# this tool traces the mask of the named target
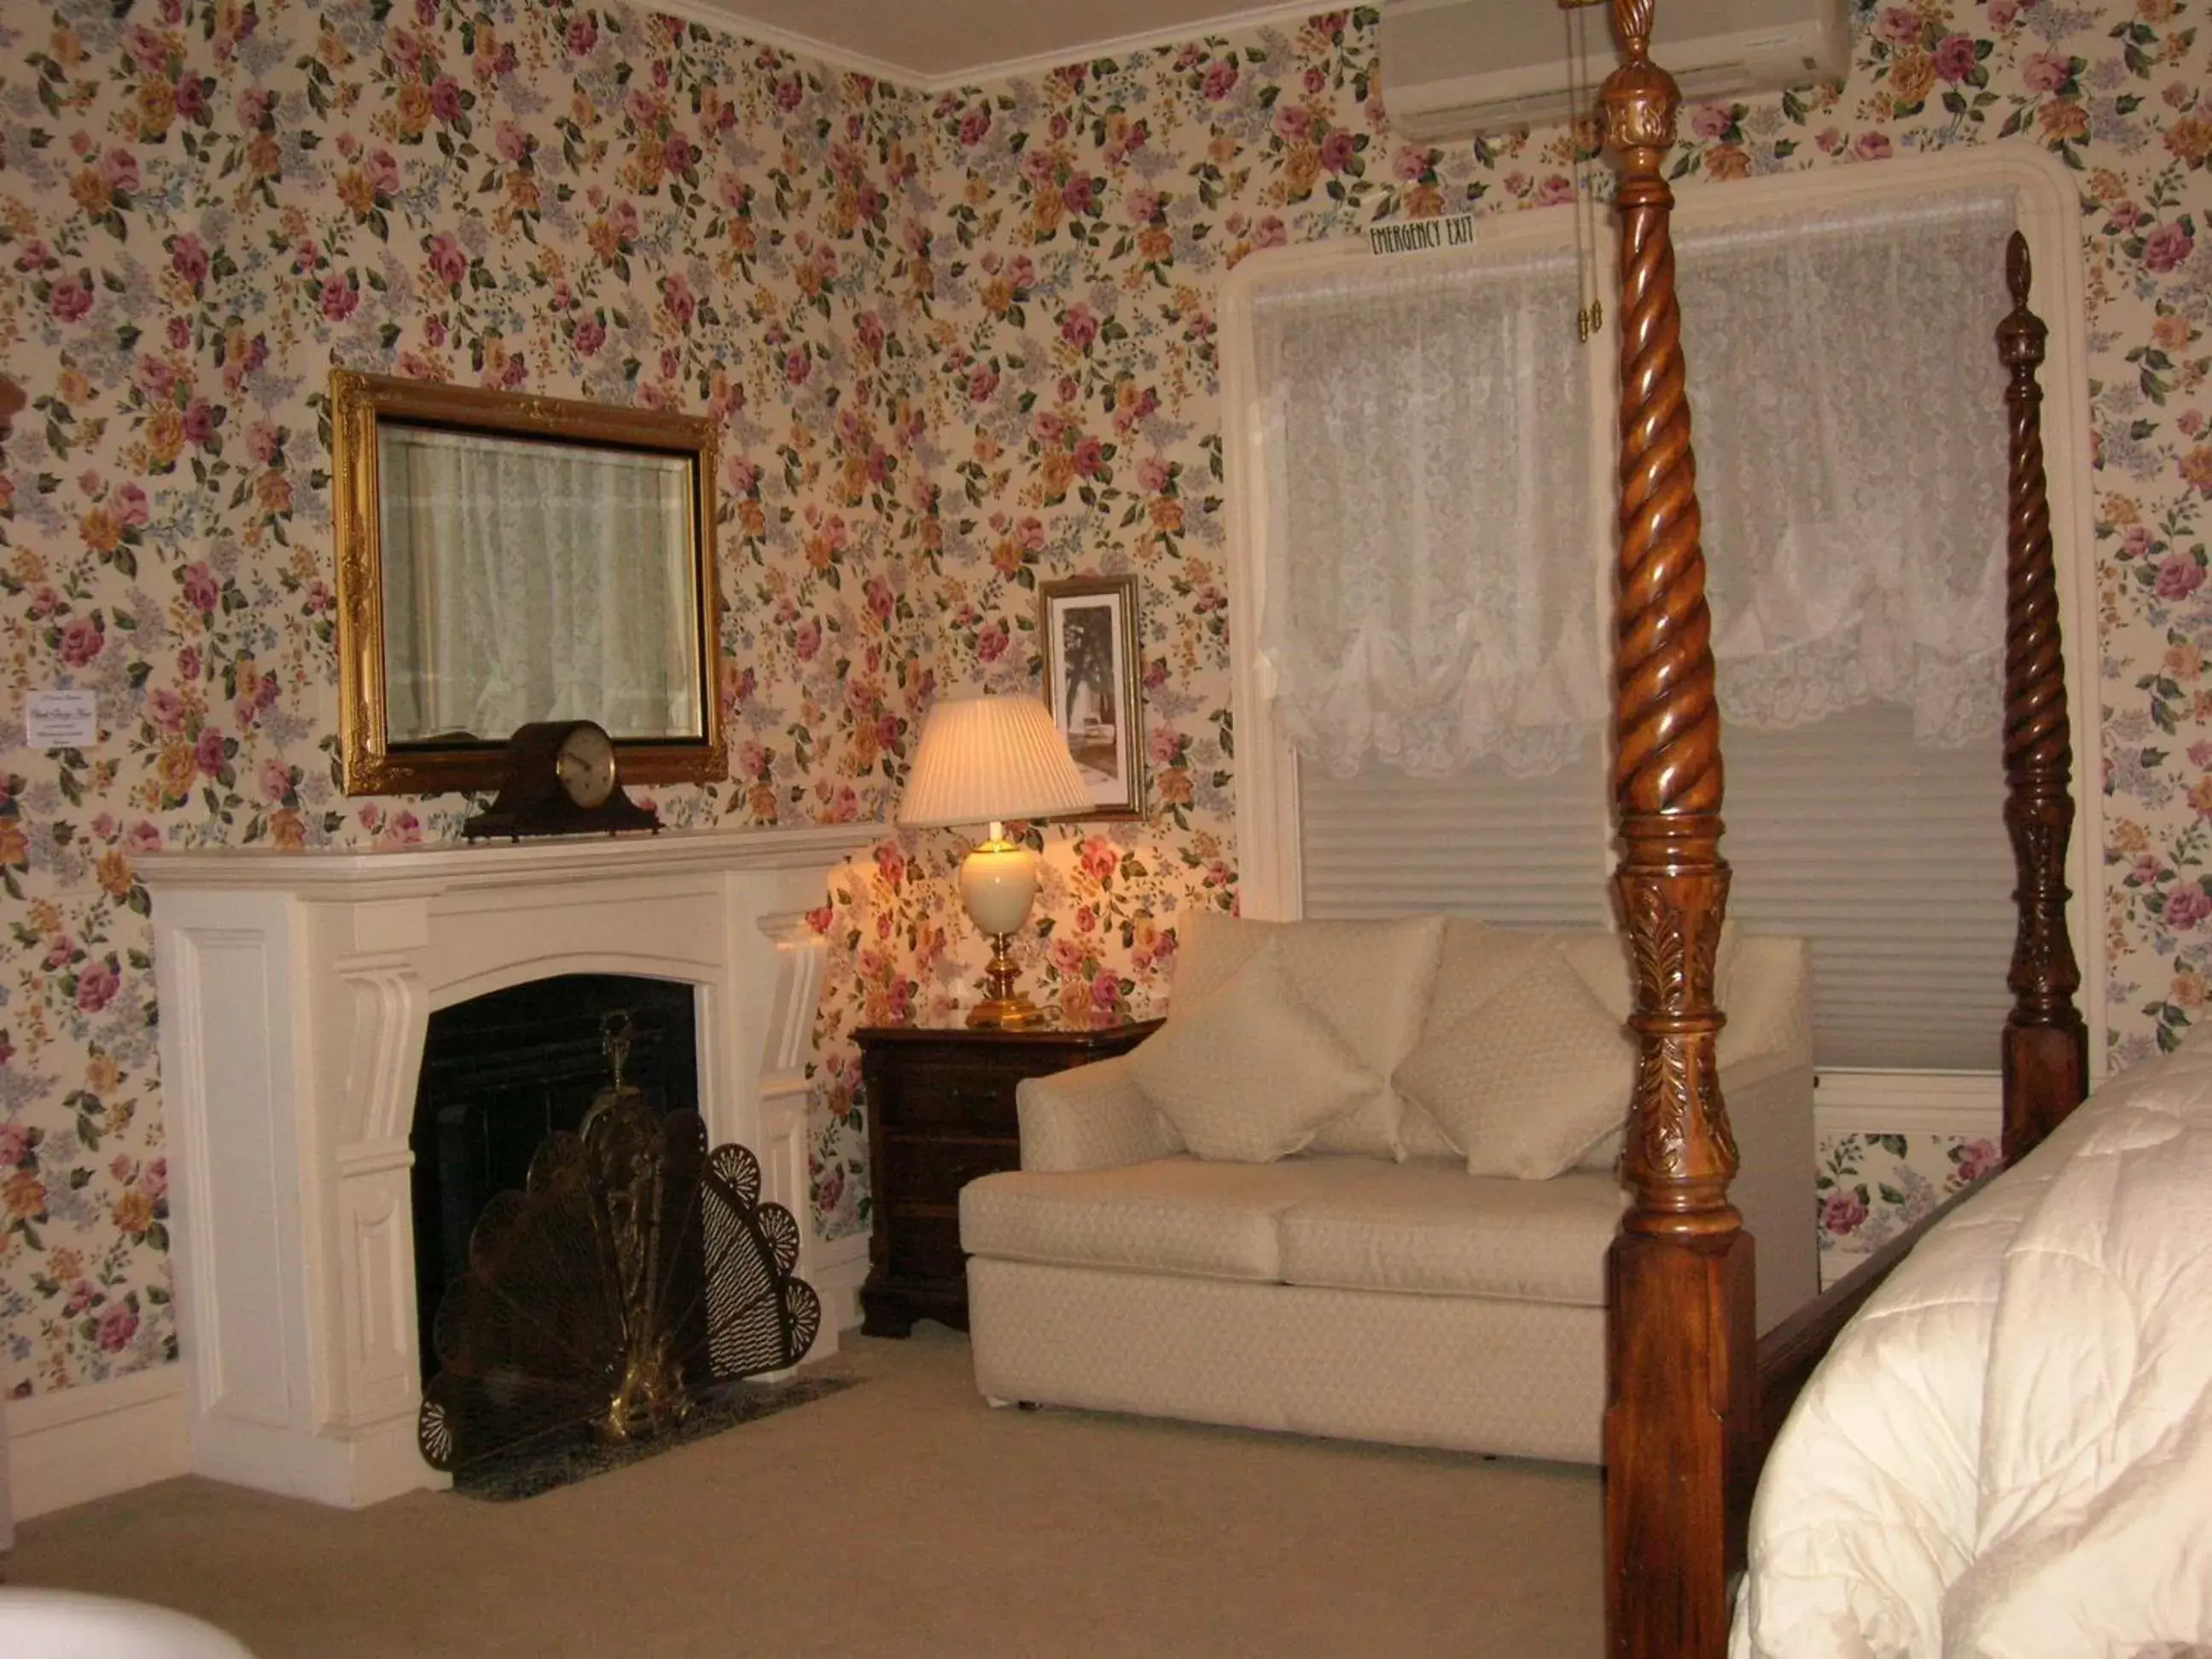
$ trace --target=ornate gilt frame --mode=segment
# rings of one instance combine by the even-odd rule
[[[377,431],[383,419],[516,436],[543,437],[684,455],[693,465],[695,613],[702,732],[700,738],[618,741],[624,782],[710,782],[728,776],[726,742],[720,721],[715,534],[716,436],[707,417],[374,375],[335,368],[331,380],[332,496],[335,532],[343,787],[348,795],[477,791],[497,787],[502,780],[501,742],[392,744],[388,740]]]

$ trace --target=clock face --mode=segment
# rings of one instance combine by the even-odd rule
[[[605,802],[613,792],[617,780],[614,746],[605,731],[591,722],[580,722],[571,727],[561,743],[556,755],[556,773],[564,793],[576,807],[593,809]]]

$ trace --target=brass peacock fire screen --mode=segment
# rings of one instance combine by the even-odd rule
[[[444,1295],[433,1328],[440,1371],[426,1389],[419,1420],[420,1447],[433,1467],[446,1471],[563,1436],[587,1433],[615,1442],[648,1437],[681,1423],[702,1394],[740,1378],[796,1364],[819,1330],[820,1304],[811,1287],[793,1275],[800,1243],[796,1218],[781,1205],[760,1202],[761,1169],[750,1151],[733,1144],[708,1152],[703,1121],[690,1109],[659,1115],[619,1077],[603,1094],[577,1133],[556,1132],[538,1149],[522,1192],[501,1192],[486,1206],[471,1237],[469,1268]]]

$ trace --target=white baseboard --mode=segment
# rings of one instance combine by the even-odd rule
[[[7,1401],[4,1414],[8,1477],[15,1518],[18,1522],[191,1472],[181,1366],[173,1363],[104,1382]]]
[[[869,1270],[869,1237],[864,1233],[827,1242],[816,1242],[805,1274],[819,1297],[823,1310],[822,1333],[810,1353],[810,1358],[825,1358],[837,1352],[839,1334],[859,1327],[863,1316],[858,1296]]]
[[[173,1363],[108,1381],[8,1401],[0,1415],[5,1427],[6,1490],[16,1522],[191,1472],[181,1368]],[[811,1357],[835,1354],[839,1334],[861,1322],[859,1292],[868,1270],[868,1237],[861,1234],[816,1245],[811,1281],[823,1306],[823,1330]]]
[[[1994,1138],[2001,1133],[2002,1115],[2001,1081],[1996,1073],[1904,1073],[1826,1070],[1818,1073],[1814,1100],[1815,1133],[1821,1137],[1854,1133],[1948,1134]]]

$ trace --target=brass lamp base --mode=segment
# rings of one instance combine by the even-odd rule
[[[985,973],[987,997],[968,1013],[965,1023],[969,1028],[1012,1030],[1024,1029],[1043,1023],[1048,1015],[1016,987],[1017,969],[1012,953],[1012,933],[992,933],[993,954]]]

